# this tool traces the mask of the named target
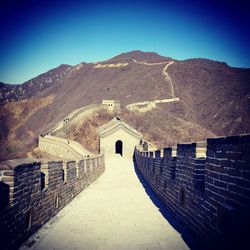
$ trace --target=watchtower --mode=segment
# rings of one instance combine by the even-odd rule
[[[104,105],[106,105],[109,110],[119,110],[120,108],[120,101],[118,100],[103,100],[102,103]]]

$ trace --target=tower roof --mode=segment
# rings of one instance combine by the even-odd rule
[[[122,129],[124,130],[131,135],[139,139],[143,137],[142,134],[126,123],[117,116],[112,119],[112,120],[105,124],[99,127],[99,136],[101,137],[105,137],[111,134],[120,129]]]

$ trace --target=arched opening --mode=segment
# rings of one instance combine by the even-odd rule
[[[40,190],[43,191],[45,187],[45,174],[42,172],[40,172],[40,176],[41,184],[40,182],[41,186],[40,184]]]
[[[119,141],[116,141],[115,148],[115,152],[116,154],[120,154],[122,157],[123,153],[123,142],[121,140],[117,140]]]

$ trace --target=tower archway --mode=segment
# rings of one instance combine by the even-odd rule
[[[123,153],[123,142],[121,140],[117,140],[115,144],[115,152],[116,154],[120,154],[122,157]]]

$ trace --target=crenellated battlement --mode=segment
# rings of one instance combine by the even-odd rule
[[[185,144],[177,144],[176,156],[173,152],[176,148],[164,148],[162,153],[159,151],[143,151],[138,148],[135,151],[135,161],[138,168],[148,183],[165,205],[168,208],[183,222],[200,236],[208,241],[213,242],[218,239],[222,242],[225,238],[229,244],[238,244],[242,239],[246,239],[247,226],[250,221],[250,135],[241,135],[237,136],[209,139],[205,142]]]
[[[100,176],[104,171],[104,156],[103,154],[90,158],[85,158],[79,161],[71,161],[65,162],[61,161],[39,162],[35,160],[27,159],[10,160],[0,164],[1,179],[0,184],[0,230],[1,238],[6,240],[1,242],[3,249],[18,246],[26,238],[33,233],[55,215],[77,195]]]
[[[174,147],[167,147],[161,150],[153,150],[148,143],[142,140],[135,150],[134,154],[135,164],[150,186],[161,200],[167,209],[171,210],[176,217],[190,228],[199,236],[208,242],[217,244],[213,249],[226,243],[235,249],[249,239],[247,235],[250,218],[250,135],[235,136],[209,139],[203,142],[180,144]],[[30,159],[20,159],[6,161],[0,164],[0,235],[5,239],[2,243],[3,249],[16,247],[54,216],[78,194],[100,176],[104,172],[105,166],[103,154],[82,158],[83,154],[79,153],[74,143],[58,139],[54,144],[62,153],[75,160],[40,162]],[[41,142],[50,143],[49,138],[41,137]]]

